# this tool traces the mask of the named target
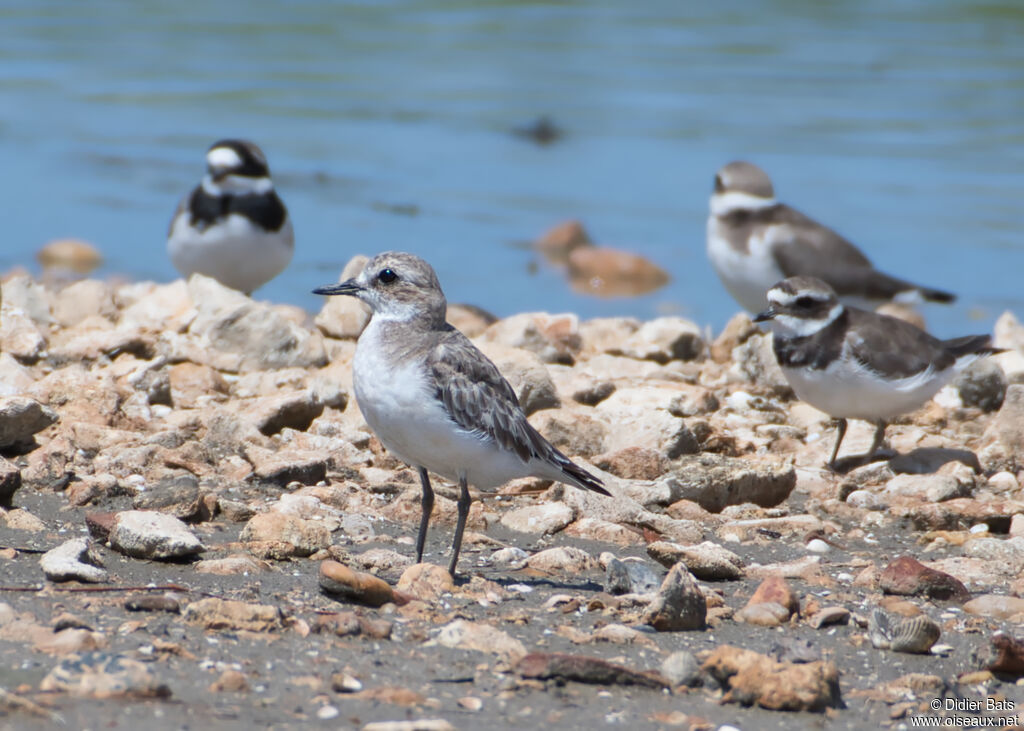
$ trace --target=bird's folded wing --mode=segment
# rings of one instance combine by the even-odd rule
[[[900,319],[849,308],[851,327],[847,335],[845,344],[852,356],[867,369],[890,378],[908,378],[921,375],[930,369],[943,370],[951,366],[955,359],[941,341],[916,327]]]
[[[539,433],[529,424],[513,389],[494,364],[460,333],[454,331],[431,351],[427,360],[436,384],[436,395],[453,421],[466,430],[478,432],[491,439],[504,449],[514,452],[525,462],[535,457],[543,458],[551,448]]]

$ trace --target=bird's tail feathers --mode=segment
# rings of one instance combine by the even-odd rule
[[[569,484],[607,496],[612,495],[605,489],[601,480],[570,460],[566,458],[564,464],[560,464],[561,470],[566,479]]]

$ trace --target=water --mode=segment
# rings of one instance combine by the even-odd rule
[[[35,267],[34,252],[51,238],[73,236],[93,241],[107,257],[101,274],[168,281],[176,276],[165,254],[166,225],[179,199],[202,175],[204,149],[218,137],[245,136],[262,145],[295,225],[298,251],[290,268],[257,296],[318,309],[312,287],[333,281],[351,254],[404,248],[434,263],[450,300],[476,303],[502,316],[526,310],[575,311],[584,316],[682,314],[718,328],[736,311],[703,254],[707,199],[715,170],[730,159],[751,159],[772,174],[778,196],[851,237],[884,270],[961,295],[955,307],[930,306],[925,313],[932,329],[946,336],[985,329],[1007,307],[1024,316],[1024,16],[1019,0],[868,0],[822,3],[813,0],[594,2],[391,1],[371,4],[250,2],[246,4],[9,0],[0,7],[0,164],[3,170],[4,236],[0,268]],[[541,264],[522,244],[569,216],[580,218],[600,243],[640,252],[671,272],[671,285],[643,298],[600,300],[572,293],[560,273]],[[563,141],[539,148],[508,131],[546,113],[568,132]]]

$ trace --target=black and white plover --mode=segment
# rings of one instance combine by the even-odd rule
[[[273,187],[266,158],[258,146],[248,141],[227,139],[214,143],[206,153],[207,171],[201,182],[181,202],[170,224],[167,247],[172,263],[184,277],[199,273],[216,279],[226,286],[249,293],[268,282],[284,270],[292,259],[294,248],[293,228],[286,209]]]
[[[707,252],[713,266],[726,289],[745,311],[756,314],[764,305],[764,293],[777,281],[792,276],[813,276],[829,284],[844,303],[870,309],[891,300],[911,304],[921,301],[952,302],[956,296],[943,291],[919,286],[877,270],[863,253],[836,232],[775,199],[772,182],[765,172],[751,163],[737,161],[726,165],[716,174],[707,225]]]
[[[755,317],[755,322],[770,322],[775,356],[794,392],[803,401],[839,420],[838,434],[828,465],[835,469],[837,455],[847,427],[847,419],[862,419],[876,424],[873,442],[865,458],[869,462],[883,440],[887,420],[916,409],[937,393],[954,375],[979,357],[1000,352],[991,346],[991,336],[981,335],[941,340],[903,320],[841,304],[831,286],[813,277],[792,277],[777,283],[767,292],[767,308]]]

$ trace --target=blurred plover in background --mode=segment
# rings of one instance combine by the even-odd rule
[[[726,289],[748,313],[756,313],[764,306],[764,293],[781,279],[793,276],[810,276],[818,278],[830,285],[844,303],[869,309],[890,301],[912,304],[922,301],[951,303],[956,297],[949,293],[916,285],[878,271],[861,251],[837,233],[776,199],[771,180],[763,170],[748,162],[736,161],[726,165],[716,174],[707,225],[707,252],[713,266]]]
[[[199,273],[212,277],[231,288],[250,293],[282,272],[290,262],[294,251],[293,230],[286,208],[274,190],[265,156],[258,146],[249,141],[228,139],[214,143],[206,153],[207,171],[200,184],[183,199],[171,222],[167,244],[168,252],[174,265],[184,277]]]
[[[913,325],[896,318],[843,305],[832,288],[818,278],[792,277],[778,283],[767,292],[768,307],[755,317],[755,322],[770,321],[773,334],[773,347],[778,362],[798,398],[839,420],[837,439],[828,463],[833,469],[850,418],[872,421],[876,427],[873,442],[863,460],[869,462],[882,442],[887,420],[919,408],[956,374],[979,357],[999,352],[990,346],[990,335],[977,335],[941,341]]]
[[[607,495],[601,481],[568,459],[530,425],[512,388],[494,364],[460,332],[446,322],[446,300],[434,271],[427,262],[409,253],[385,252],[370,260],[358,277],[314,290],[317,294],[354,296],[371,306],[372,318],[359,338],[353,364],[354,391],[361,412],[383,445],[393,454],[418,470],[422,489],[422,511],[416,546],[417,562],[421,561],[434,498],[428,471],[459,483],[458,517],[449,570],[454,577],[471,500],[468,485],[487,491],[515,478],[529,476],[543,477]]]

